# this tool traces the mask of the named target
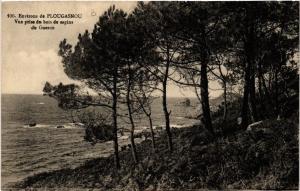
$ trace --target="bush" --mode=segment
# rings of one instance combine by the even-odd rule
[[[100,141],[101,142],[105,141],[109,141],[113,139],[113,127],[109,125],[103,124],[101,125],[90,125],[86,127],[84,139],[87,141],[92,143],[93,145]]]
[[[109,124],[110,118],[104,114],[95,112],[96,111],[85,111],[87,112],[82,113],[79,117],[80,122],[84,124],[85,132],[84,140],[85,140],[92,143],[93,145],[99,142],[109,141],[113,139],[113,129],[112,125]]]

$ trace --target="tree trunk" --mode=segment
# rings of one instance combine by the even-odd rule
[[[256,106],[256,99],[255,82],[255,71],[253,69],[253,64],[252,62],[252,67],[250,68],[252,68],[251,72],[250,76],[251,74],[250,81],[250,90],[249,92],[250,100],[251,114],[254,121],[252,122],[258,121],[258,116]]]
[[[168,147],[170,152],[174,151],[173,150],[172,140],[172,136],[170,128],[170,120],[169,118],[170,114],[167,107],[167,96],[166,98],[167,92],[167,83],[169,72],[170,61],[169,60],[169,48],[167,48],[167,57],[166,68],[162,85],[163,87],[163,109],[165,117],[166,132],[168,137]]]
[[[73,115],[73,110],[70,111],[72,122],[73,123],[75,123],[76,122]]]
[[[254,121],[253,122],[257,121],[258,119],[257,111],[256,106],[256,100],[255,81],[255,57],[256,53],[255,51],[256,47],[257,47],[255,43],[256,43],[254,24],[252,20],[251,20],[249,25],[249,30],[247,34],[245,46],[246,61],[248,62],[249,68],[249,96],[251,111],[251,115]],[[253,13],[251,12],[250,14],[252,15]]]
[[[266,81],[263,74],[261,77],[262,82],[261,80],[262,84],[262,85],[264,89],[264,93],[267,98],[270,98],[270,94],[271,95],[268,88],[266,84]],[[271,99],[267,99],[269,100],[271,105],[272,105]]]
[[[273,77],[273,69],[271,69],[271,71],[269,73],[268,78],[269,76],[268,82],[268,86],[270,94],[274,95],[273,94],[272,89],[273,89],[272,85]]]
[[[271,98],[271,94],[266,84],[266,81],[263,74],[262,73],[261,78],[262,88],[263,86],[265,96],[269,107],[266,108],[273,108],[273,102]],[[268,109],[268,115],[274,115],[274,113],[273,109]]]
[[[263,114],[264,112],[264,115],[260,115],[260,117],[261,119],[265,119],[265,115],[268,119],[268,113],[266,109],[265,102],[265,98],[263,90],[263,75],[261,63],[260,61],[258,64],[258,84],[259,98],[261,99],[259,99],[262,112]]]
[[[126,100],[128,111],[128,113],[130,121],[131,127],[130,136],[130,140],[132,155],[134,162],[137,163],[138,161],[137,155],[136,148],[134,140],[134,134],[135,126],[134,121],[132,116],[131,103],[130,95],[131,87],[131,72],[129,67],[128,84],[127,89]]]
[[[210,112],[209,98],[208,85],[207,69],[209,61],[209,55],[210,55],[209,51],[209,47],[207,46],[206,39],[205,29],[206,28],[202,27],[201,32],[201,42],[198,44],[203,44],[204,42],[204,47],[200,47],[201,64],[200,79],[200,93],[202,109],[203,116],[203,120],[205,128],[213,135],[214,135],[214,131],[212,125],[211,117]]]
[[[224,91],[223,95],[224,101],[224,107],[223,118],[223,122],[225,125],[227,118],[227,85],[225,80],[223,83],[224,87]]]
[[[274,80],[275,85],[274,83],[275,88],[274,86],[275,90],[274,96],[275,106],[275,113],[277,117],[279,114],[279,110],[278,95],[279,97],[278,90],[278,71],[276,67],[275,71]]]
[[[256,104],[255,93],[255,80],[254,65],[255,49],[256,47],[254,43],[255,43],[254,25],[252,17],[253,11],[251,8],[247,11],[247,18],[246,20],[245,27],[247,27],[247,32],[245,33],[244,46],[244,53],[246,57],[245,72],[244,93],[242,111],[242,128],[246,128],[248,124],[248,109],[249,103],[247,102],[250,101],[250,105],[251,117],[255,120],[257,120]],[[249,96],[250,96],[250,100],[249,101]]]
[[[263,101],[264,95],[262,87],[262,80],[260,75],[259,74],[258,81],[258,89],[260,100],[260,104],[263,105]]]
[[[241,115],[242,119],[241,127],[244,128],[246,128],[248,124],[248,103],[249,91],[250,75],[250,67],[249,63],[246,63],[245,69],[244,86],[243,98],[242,109]]]
[[[248,103],[249,109],[250,113],[249,111],[250,115],[251,122],[255,122],[255,120],[252,114],[253,113],[252,110],[250,99],[248,99]],[[249,94],[250,94],[250,93],[249,92]],[[249,96],[250,98],[250,95]]]
[[[206,129],[213,135],[214,135],[214,131],[213,131],[211,119],[209,102],[208,89],[207,69],[207,57],[201,64],[201,71],[200,75],[201,79],[201,93],[200,91],[201,96],[201,100],[203,117],[203,121]]]
[[[115,67],[115,70],[113,78],[113,96],[112,94],[113,100],[113,136],[114,147],[115,163],[117,169],[121,168],[120,167],[120,164],[118,148],[118,144],[117,129],[117,70]]]
[[[155,146],[156,148],[155,144],[155,140],[153,127],[151,115],[152,114],[148,115],[149,123],[151,132],[152,144],[153,153],[155,153]]]

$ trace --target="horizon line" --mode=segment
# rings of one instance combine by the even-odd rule
[[[42,92],[41,94],[35,93],[1,93],[1,95],[39,95],[43,96]],[[195,96],[168,96],[167,94],[167,97],[172,98],[198,98]],[[217,98],[215,97],[210,97],[213,98]],[[163,96],[159,96],[157,97],[161,97]]]

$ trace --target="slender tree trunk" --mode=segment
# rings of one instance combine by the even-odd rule
[[[273,97],[273,91],[272,93],[273,86],[272,88],[273,74],[273,69],[271,69],[270,73],[269,71],[269,76],[267,77],[269,77],[268,81],[268,85],[269,91],[272,95]]]
[[[72,122],[73,123],[75,123],[75,120],[73,114],[73,110],[70,111]]]
[[[138,159],[137,154],[136,147],[134,139],[134,130],[135,128],[134,123],[133,121],[132,116],[133,115],[129,114],[131,124],[131,128],[130,137],[131,148],[133,159],[135,163],[138,163]]]
[[[261,76],[261,80],[264,91],[265,97],[268,99],[266,99],[269,105],[269,107],[273,108],[271,107],[273,107],[273,103],[271,97],[271,93],[270,93],[268,88],[266,84],[266,81],[263,74]],[[269,114],[273,113],[273,111],[268,111]]]
[[[214,135],[214,131],[212,125],[211,117],[210,112],[209,98],[208,85],[207,69],[209,61],[209,47],[207,46],[205,32],[205,28],[202,28],[201,35],[201,42],[198,44],[203,44],[203,42],[205,46],[200,48],[202,49],[200,50],[201,62],[200,81],[201,92],[200,90],[200,92],[202,109],[203,116],[203,120],[205,128],[213,135]]]
[[[260,77],[258,77],[258,83],[259,99],[261,109],[261,113],[262,113],[260,116],[261,119],[265,119],[265,117],[268,117],[268,113],[266,109],[266,107],[264,101],[264,95],[262,87],[262,82]]]
[[[151,133],[152,149],[154,154],[155,152],[155,147],[156,147],[155,143],[155,139],[152,120],[151,114],[152,115],[151,111],[151,107],[149,104],[148,108],[149,106],[149,112],[147,112],[144,106],[145,105],[141,105],[143,111],[148,118],[150,129]]]
[[[261,77],[261,79],[262,85],[264,89],[264,93],[267,98],[270,98],[270,94],[271,95],[268,88],[266,84],[266,81],[263,74]],[[271,101],[271,99],[267,99],[270,101]],[[272,105],[272,102],[269,103]]]
[[[257,121],[258,117],[257,116],[256,104],[255,91],[255,78],[254,74],[252,74],[251,66],[251,62],[248,62],[247,60],[246,66],[245,75],[244,94],[242,110],[242,127],[247,127],[248,123],[248,107],[249,105],[252,120],[255,121]]]
[[[263,105],[263,99],[264,95],[262,87],[262,80],[260,75],[259,74],[258,81],[258,89],[260,100],[260,104]]]
[[[156,148],[155,143],[155,139],[153,127],[152,121],[151,114],[150,115],[146,115],[148,116],[149,124],[151,132],[152,144],[153,153],[155,153],[155,146]]]
[[[252,122],[255,122],[255,120],[253,116],[253,113],[251,105],[250,99],[248,99],[248,103],[249,109],[250,113],[249,111],[250,115],[250,118]],[[249,96],[250,98],[250,95]]]
[[[207,70],[207,57],[201,64],[201,71],[200,75],[201,79],[201,97],[202,111],[204,119],[203,119],[205,127],[212,135],[214,135],[214,131],[213,131],[211,119],[209,101],[208,85]]]
[[[137,163],[138,161],[137,155],[135,142],[134,139],[134,134],[135,126],[134,121],[132,116],[131,103],[130,95],[131,87],[131,72],[129,67],[128,84],[127,89],[126,100],[128,111],[128,113],[131,125],[130,138],[131,147],[132,155],[134,162]]]
[[[261,99],[261,103],[262,102],[264,95],[262,87],[263,85],[263,78],[262,63],[260,62],[258,62],[258,85],[259,95]]]
[[[268,116],[268,112],[267,112],[264,100],[266,99],[264,99],[265,97],[263,91],[263,76],[261,62],[259,62],[258,65],[258,87],[260,102],[261,109],[264,114],[260,115],[261,119],[264,119],[266,115],[267,118]]]
[[[279,110],[278,95],[279,97],[278,90],[278,71],[276,67],[275,71],[274,80],[275,85],[274,83],[275,89],[274,99],[275,103],[275,113],[277,117],[279,114]]]
[[[223,83],[224,87],[224,91],[223,95],[224,101],[224,107],[223,118],[223,122],[225,125],[227,118],[227,85],[225,80]]]
[[[256,100],[255,81],[255,58],[256,52],[255,54],[256,45],[256,41],[254,29],[254,24],[252,20],[251,20],[249,24],[250,25],[249,28],[245,45],[246,46],[245,49],[246,59],[248,63],[249,67],[249,96],[251,111],[251,115],[254,121],[254,122],[258,120],[258,118],[256,106]],[[251,15],[254,13],[250,13]]]
[[[243,98],[242,109],[241,115],[242,119],[242,123],[241,124],[242,128],[246,128],[248,124],[248,104],[249,90],[250,74],[250,67],[249,63],[246,63],[245,65],[245,69],[244,86]]]
[[[172,140],[172,136],[170,128],[170,120],[169,118],[170,114],[167,107],[167,96],[166,98],[167,92],[167,83],[169,72],[170,63],[169,58],[169,48],[167,48],[167,57],[166,68],[162,85],[163,87],[163,109],[165,117],[166,133],[167,131],[168,141],[168,147],[170,152],[174,151],[173,150]]]
[[[251,72],[250,85],[250,93],[249,91],[250,100],[251,114],[254,121],[253,122],[257,121],[258,120],[258,116],[256,106],[256,99],[255,82],[255,74],[253,69],[252,68]],[[252,67],[253,68],[253,65]]]
[[[246,128],[248,124],[248,101],[250,101],[250,106],[251,116],[256,122],[257,118],[256,103],[255,92],[255,72],[254,68],[255,52],[256,47],[255,44],[255,38],[254,29],[255,31],[254,25],[252,8],[250,8],[247,12],[247,17],[245,25],[246,28],[247,26],[247,31],[245,35],[244,44],[244,53],[246,57],[245,74],[244,94],[242,110],[242,128]]]
[[[116,168],[119,169],[120,167],[119,153],[118,149],[118,145],[117,128],[117,68],[113,69],[115,70],[113,78],[113,96],[112,94],[113,100],[113,136],[114,148],[115,162]]]

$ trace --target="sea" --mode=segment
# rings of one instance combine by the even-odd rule
[[[109,156],[113,151],[113,145],[112,141],[92,145],[84,140],[85,128],[74,124],[74,116],[71,117],[70,112],[59,108],[56,100],[47,96],[39,95],[2,94],[1,109],[1,180],[2,186],[14,182],[19,181],[27,177],[41,172],[50,171],[65,168],[75,168],[90,159]],[[199,120],[189,118],[199,111],[199,104],[195,99],[191,98],[191,106],[187,106],[182,104],[186,98],[168,98],[168,106],[171,111],[170,119],[172,127],[178,128],[195,124]],[[152,104],[152,112],[153,124],[155,127],[164,126],[164,118],[161,98],[157,98]],[[140,117],[136,119],[137,131],[149,128],[147,118],[145,117]],[[124,120],[119,120],[118,125],[120,127],[128,128],[128,123]],[[119,141],[121,145],[128,142],[128,137],[120,137]],[[35,126],[30,127],[28,123],[36,123]],[[65,128],[57,128],[57,126],[62,126]]]

